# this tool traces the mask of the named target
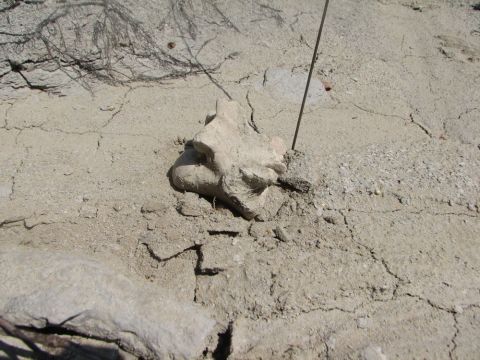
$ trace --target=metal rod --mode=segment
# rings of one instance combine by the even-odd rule
[[[295,150],[295,146],[301,122],[306,101],[313,71],[316,60],[319,45],[322,33],[329,3],[329,0],[326,0],[320,26],[312,59],[309,72],[305,90],[298,119],[292,146],[292,150]]]

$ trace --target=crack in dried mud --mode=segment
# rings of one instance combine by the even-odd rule
[[[345,226],[346,226],[350,234],[352,241],[361,247],[368,251],[368,252],[373,261],[381,264],[386,273],[392,277],[396,280],[395,287],[392,293],[392,298],[395,297],[400,286],[409,282],[408,280],[404,279],[390,269],[390,267],[386,261],[386,260],[380,257],[375,253],[375,249],[359,242],[356,238],[354,232],[349,223],[347,219],[347,215],[341,211],[339,212],[343,217]]]

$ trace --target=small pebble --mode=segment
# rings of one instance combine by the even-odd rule
[[[370,327],[371,323],[370,319],[369,319],[366,317],[362,317],[357,319],[357,327],[361,329],[365,329],[369,327]]]
[[[333,337],[333,335],[331,336],[327,339],[326,343],[331,350],[335,349],[336,342],[336,338]]]
[[[476,211],[477,210],[475,205],[472,203],[468,203],[467,206],[468,210],[472,211]]]
[[[100,109],[102,111],[111,111],[115,110],[115,107],[111,105],[107,106],[100,106],[99,110]]]
[[[339,224],[340,222],[340,218],[339,216],[331,215],[326,215],[324,216],[323,217],[324,221],[325,221],[330,224],[335,225]]]
[[[206,115],[206,117],[204,123],[206,125],[212,121],[216,116],[216,111],[209,111]],[[202,121],[201,123],[203,123]]]
[[[255,218],[255,220],[257,220],[259,222],[265,222],[266,220],[265,215],[263,214],[257,214]]]
[[[281,241],[286,242],[292,241],[290,236],[286,231],[285,229],[279,226],[277,226],[275,230],[276,237]]]
[[[64,173],[65,176],[68,176],[73,174],[74,172],[74,170],[70,168],[66,168],[63,173]]]

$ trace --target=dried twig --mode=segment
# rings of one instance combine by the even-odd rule
[[[26,335],[13,324],[10,322],[0,317],[0,326],[7,334],[11,336],[19,339],[25,343],[33,352],[37,358],[42,359],[51,359],[50,355],[42,350],[36,345],[32,339]]]

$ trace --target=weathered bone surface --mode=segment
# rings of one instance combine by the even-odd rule
[[[255,217],[264,204],[268,187],[276,182],[278,177],[286,171],[286,165],[282,162],[286,150],[283,140],[277,137],[270,138],[256,132],[248,122],[241,106],[236,101],[218,100],[215,115],[207,116],[205,126],[191,141],[186,144],[184,152],[173,166],[171,174],[173,184],[180,189],[218,198],[228,203],[247,219]]]

